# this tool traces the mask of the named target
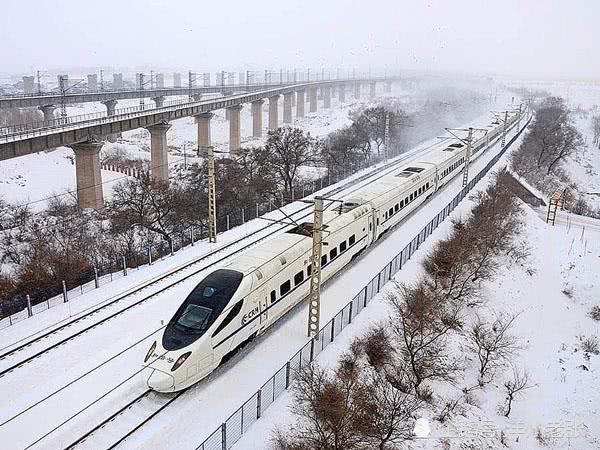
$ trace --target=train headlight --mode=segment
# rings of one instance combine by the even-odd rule
[[[176,360],[176,361],[172,368],[171,367],[171,371],[174,371],[178,369],[186,360],[191,354],[193,352],[187,352],[183,354]]]
[[[154,343],[153,343],[148,351],[144,360],[144,363],[146,363],[150,358],[154,351],[155,351],[157,343],[155,340]]]

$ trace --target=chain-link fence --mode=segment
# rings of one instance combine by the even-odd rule
[[[520,134],[519,131],[505,146],[432,220],[365,286],[320,330],[317,338],[312,338],[249,399],[220,425],[211,435],[198,446],[195,450],[223,450],[230,449],[242,436],[247,430],[249,426],[261,417],[263,411],[269,407],[282,393],[288,389],[299,369],[313,361],[368,304],[373,297],[389,282],[411,257],[430,234],[445,220],[468,193],[490,170]]]

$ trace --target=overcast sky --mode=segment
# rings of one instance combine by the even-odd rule
[[[132,67],[139,66],[212,71],[220,69],[318,67],[369,68],[430,70],[546,78],[600,78],[600,0],[507,0],[485,1],[463,0],[408,1],[396,0],[210,0],[105,0],[97,2],[66,0],[0,0],[0,71],[21,73],[70,67]]]

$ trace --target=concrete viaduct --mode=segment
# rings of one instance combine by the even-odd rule
[[[153,179],[168,183],[169,177],[167,134],[171,121],[190,116],[195,117],[197,123],[199,152],[203,152],[211,143],[210,121],[214,115],[211,111],[225,108],[229,123],[229,151],[233,157],[240,148],[241,137],[240,126],[240,112],[244,104],[250,103],[253,122],[252,133],[254,137],[262,137],[262,105],[268,100],[268,129],[276,129],[279,125],[279,99],[283,95],[283,124],[291,123],[295,103],[296,117],[304,117],[306,105],[311,113],[318,109],[317,99],[322,97],[323,108],[330,108],[332,92],[336,88],[340,103],[344,102],[348,88],[352,89],[355,98],[360,98],[362,85],[368,84],[370,97],[375,97],[377,81],[385,83],[385,92],[391,91],[392,78],[371,78],[346,80],[339,79],[289,84],[264,87],[255,91],[204,100],[196,100],[169,105],[158,105],[154,108],[129,108],[124,112],[114,109],[101,116],[69,123],[54,121],[44,127],[22,130],[0,135],[0,160],[8,159],[61,146],[71,147],[75,154],[77,189],[79,205],[83,208],[101,209],[104,205],[99,153],[107,136],[144,127],[151,133],[151,175]],[[80,94],[86,96],[97,94]]]

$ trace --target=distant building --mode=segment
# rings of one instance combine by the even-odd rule
[[[182,87],[181,78],[181,74],[179,73],[174,73],[173,76],[173,87],[177,88],[181,88]]]
[[[35,80],[34,76],[24,76],[23,79],[23,89],[25,94],[33,94],[35,91]]]
[[[87,75],[88,83],[88,91],[91,92],[97,92],[98,90],[97,74],[89,74]]]
[[[122,73],[114,73],[113,76],[113,89],[116,90],[122,90],[123,88],[123,77]]]

